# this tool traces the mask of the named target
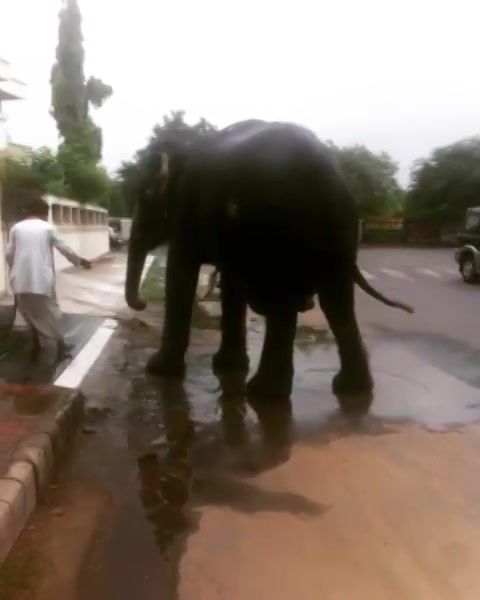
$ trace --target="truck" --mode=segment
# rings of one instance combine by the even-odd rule
[[[128,244],[131,232],[132,220],[131,218],[117,218],[113,217],[109,219],[108,225],[110,232],[110,237],[112,245],[116,246]]]
[[[456,247],[454,256],[460,272],[465,283],[470,284],[476,283],[479,279],[480,275],[480,206],[468,208],[466,212],[464,231],[455,235]]]

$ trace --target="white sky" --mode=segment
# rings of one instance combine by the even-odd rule
[[[84,22],[87,75],[96,75],[114,87],[114,96],[94,116],[104,134],[104,162],[111,171],[143,145],[156,122],[171,109],[185,109],[190,120],[202,115],[219,126],[250,117],[296,121],[313,129],[324,139],[332,139],[339,144],[365,143],[374,151],[386,150],[401,164],[400,179],[405,184],[412,161],[431,149],[480,132],[480,38],[479,31],[480,5],[477,0],[328,0],[239,0],[175,0],[159,2],[152,0],[79,0]],[[55,124],[48,113],[50,98],[49,79],[57,38],[59,0],[0,0],[0,56],[13,62],[18,75],[28,83],[28,98],[23,102],[13,102],[4,107],[10,116],[9,129],[14,141],[35,146],[57,144]]]

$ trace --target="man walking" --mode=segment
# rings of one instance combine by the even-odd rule
[[[26,218],[13,226],[10,233],[6,259],[10,270],[10,284],[15,297],[17,307],[33,334],[33,351],[35,355],[41,351],[41,361],[46,366],[50,366],[68,354],[69,347],[65,343],[62,330],[61,313],[56,300],[55,283],[55,273],[53,251],[54,246],[71,264],[88,269],[92,268],[90,262],[77,256],[58,236],[55,227],[48,222],[49,205],[39,196],[32,199],[24,211]]]

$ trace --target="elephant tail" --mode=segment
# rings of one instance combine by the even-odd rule
[[[357,265],[355,265],[355,269],[354,280],[357,285],[366,293],[377,300],[389,306],[400,309],[411,314],[415,312],[413,307],[401,302],[394,300],[388,298],[373,288],[367,281],[361,272]]]

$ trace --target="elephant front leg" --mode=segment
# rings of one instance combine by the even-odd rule
[[[152,355],[147,364],[147,371],[155,376],[177,378],[185,376],[185,354],[189,341],[193,304],[198,280],[200,265],[184,256],[172,245],[168,255],[166,277],[166,296],[165,319],[161,347],[159,351]]]
[[[297,311],[267,316],[266,321],[266,333],[259,366],[257,372],[247,384],[247,393],[252,398],[289,398],[291,394],[294,371],[293,360],[293,351],[297,320]]]
[[[354,283],[346,277],[344,281],[330,281],[327,287],[319,293],[320,305],[326,317],[337,343],[341,366],[340,370],[335,376],[332,383],[332,388],[343,410],[351,412],[365,412],[370,406],[372,400],[373,382],[366,351],[363,344],[354,310]]]
[[[213,358],[213,369],[215,373],[234,371],[248,371],[249,365],[246,342],[246,326],[247,304],[244,287],[238,278],[227,270],[221,272],[221,304],[222,308],[221,325],[221,331],[222,335],[220,348]]]

